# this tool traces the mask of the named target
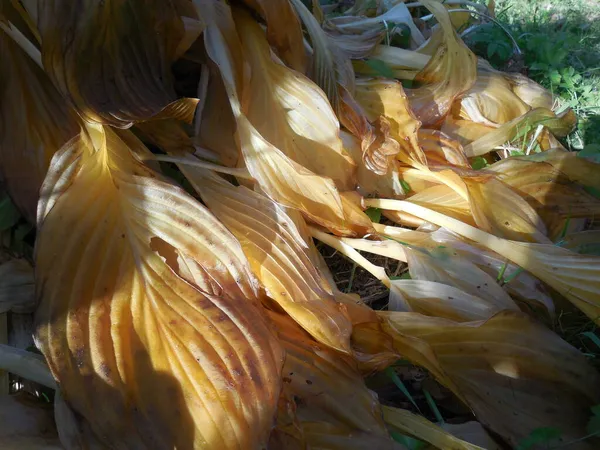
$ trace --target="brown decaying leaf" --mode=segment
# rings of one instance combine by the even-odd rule
[[[84,132],[56,155],[42,190],[36,258],[37,294],[40,304],[36,314],[36,339],[62,389],[66,402],[88,422],[97,438],[108,446],[134,448],[250,448],[266,441],[278,399],[283,355],[256,298],[256,285],[239,243],[200,203],[138,162],[133,155],[142,152],[142,145],[127,131],[119,134],[104,126],[88,126]],[[204,287],[182,280],[176,252],[195,262],[208,281]]]

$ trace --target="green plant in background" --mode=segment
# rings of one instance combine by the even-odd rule
[[[600,2],[575,0],[532,0],[525,2],[518,0],[496,0],[496,18],[513,35],[522,52],[521,56],[515,53],[510,39],[500,27],[493,23],[485,24],[470,31],[464,36],[466,41],[477,54],[489,60],[498,69],[521,71],[553,92],[560,99],[557,108],[568,106],[572,107],[580,119],[577,129],[566,139],[565,144],[570,150],[580,150],[591,144],[600,144],[600,20]]]

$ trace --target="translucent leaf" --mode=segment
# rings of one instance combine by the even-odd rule
[[[133,157],[144,152],[143,146],[128,132],[117,133],[108,127],[92,126],[57,154],[42,189],[36,257],[37,295],[41,302],[36,314],[36,339],[71,408],[88,422],[97,438],[107,446],[148,447],[210,447],[228,448],[251,447],[265,442],[277,404],[283,355],[256,298],[256,284],[239,242],[202,205],[179,188],[163,180]],[[203,282],[199,286],[194,279],[184,280],[187,260],[194,262]]]
[[[192,175],[190,179],[204,201],[221,222],[238,238],[254,272],[270,296],[297,322],[318,341],[343,352],[348,352],[350,348],[349,338],[351,331],[351,325],[344,309],[339,307],[332,294],[323,288],[325,281],[311,261],[308,247],[295,223],[303,220],[299,213],[282,207],[266,197],[241,186],[236,187],[214,175],[206,174],[202,176]]]
[[[395,200],[365,201],[368,206],[372,206],[388,209],[398,209],[449,229],[490,249],[520,266],[553,288],[585,313],[589,317],[597,323],[600,319],[600,257],[589,255],[581,255],[560,247],[548,244],[529,243],[506,240],[490,234],[450,217],[411,203]]]
[[[345,151],[339,136],[340,128],[337,118],[322,90],[308,78],[272,60],[269,47],[262,29],[248,14],[236,13],[235,18],[237,28],[252,74],[247,92],[243,99],[244,111],[248,119],[264,138],[294,161],[318,175],[332,178],[340,190],[351,190],[354,186],[354,162]]]
[[[469,202],[473,216],[479,228],[503,238],[533,242],[550,243],[551,241],[546,237],[547,231],[545,226],[535,209],[520,195],[503,182],[494,178],[486,178],[464,177],[463,180],[467,186],[469,194]]]

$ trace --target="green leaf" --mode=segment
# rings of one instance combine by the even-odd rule
[[[414,438],[401,434],[395,431],[391,430],[390,434],[395,441],[401,444],[405,447],[410,450],[420,450],[426,448],[426,443],[418,440]]]
[[[412,190],[409,184],[404,180],[401,179],[399,180],[403,190],[404,190],[405,194],[406,193],[410,192]]]
[[[561,82],[562,78],[561,74],[556,70],[552,70],[548,75],[550,79],[551,83],[555,84],[559,84]]]
[[[600,199],[600,189],[588,186],[583,186],[584,190],[588,193],[596,198]]]
[[[516,450],[528,450],[533,448],[541,444],[548,444],[552,441],[560,437],[562,433],[559,429],[551,427],[541,427],[543,428],[538,428],[532,431],[529,436],[521,441],[518,446]]]
[[[398,276],[393,276],[389,277],[391,281],[395,280],[409,279],[408,280],[412,279],[409,272],[408,271]]]
[[[477,156],[479,157],[472,158],[471,165],[473,169],[478,170],[482,169],[488,166],[489,165],[487,161],[484,157],[480,156]]]
[[[369,217],[372,222],[379,223],[381,219],[381,211],[379,208],[371,207],[365,210],[365,214]]]
[[[395,77],[393,70],[383,61],[378,59],[370,59],[365,62],[369,67],[379,75],[386,78],[394,79]]]
[[[4,193],[4,197],[0,201],[0,231],[5,231],[9,229],[15,225],[19,220],[21,216],[20,212],[18,210],[8,195]]]
[[[586,158],[600,163],[600,144],[590,144],[585,146],[582,150],[578,152],[577,156]]]
[[[593,414],[589,421],[587,425],[586,430],[589,434],[600,434],[600,405],[596,405],[590,408]]]
[[[420,410],[414,399],[406,387],[403,382],[399,377],[394,369],[389,367],[384,370],[399,390],[404,394],[417,410]]]
[[[496,52],[498,48],[498,44],[495,42],[493,42],[489,44],[487,50],[487,57],[491,59]]]

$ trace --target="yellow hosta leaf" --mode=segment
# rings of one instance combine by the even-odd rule
[[[461,109],[460,114],[461,118],[493,127],[500,125],[517,118],[528,112],[531,108],[517,96],[511,89],[511,84],[503,77],[501,73],[494,71],[479,70],[475,84],[464,94],[460,101]]]
[[[457,140],[464,146],[484,136],[488,133],[494,130],[494,128],[480,123],[459,119],[453,119],[452,117],[448,116],[442,125],[441,130],[450,137]]]
[[[498,146],[519,137],[523,137],[529,132],[533,130],[539,125],[543,125],[551,130],[553,134],[560,137],[564,137],[572,130],[576,123],[576,119],[573,112],[570,109],[558,116],[550,110],[543,108],[536,108],[523,115],[503,124],[498,128],[481,137],[464,147],[465,154],[469,157],[473,157],[482,155],[494,150]]]
[[[238,87],[240,73],[235,70],[232,55],[240,52],[241,45],[235,31],[219,24],[212,24],[207,26],[205,33],[205,43],[208,55],[220,68],[223,81],[237,125],[236,139],[249,172],[256,180],[264,192],[272,199],[286,206],[302,211],[307,218],[328,228],[338,234],[353,235],[364,233],[364,224],[368,219],[365,214],[358,223],[348,217],[344,209],[351,208],[351,204],[345,205],[333,181],[329,178],[319,176],[294,161],[263,137],[243,112],[241,107]],[[223,10],[221,17],[226,25],[233,22],[229,11]],[[228,32],[226,38],[222,31]],[[353,210],[354,215],[359,213]]]
[[[471,211],[478,227],[495,235],[509,239],[533,242],[548,243],[552,242],[546,237],[547,230],[536,210],[520,195],[503,182],[494,178],[474,177],[464,177],[463,180],[468,188]]]
[[[375,394],[367,389],[353,359],[336,351],[324,347],[315,341],[288,317],[280,314],[269,313],[286,353],[282,375],[284,385],[296,399],[298,417],[301,421],[314,420],[317,414],[325,420],[339,423],[345,427],[384,437],[388,436],[381,417],[380,406]]]
[[[174,61],[180,41],[184,38],[183,24],[174,2],[165,2],[154,0],[148,3],[128,2],[109,0],[99,3],[95,2],[75,3],[68,0],[49,0],[38,6],[38,26],[43,43],[42,56],[44,67],[59,90],[70,99],[80,113],[88,120],[125,128],[133,122],[153,116],[174,99],[175,95],[171,82],[170,64]]]
[[[386,174],[382,175],[374,172],[368,169],[365,164],[360,163],[357,168],[356,175],[358,185],[357,190],[364,195],[385,197],[388,198],[396,198],[403,197],[405,193],[400,180],[396,163],[391,165]],[[355,136],[342,130],[341,135],[344,147],[355,161],[362,161],[363,155],[359,140]]]
[[[333,179],[340,190],[352,190],[354,186],[354,162],[344,149],[339,135],[340,131],[339,123],[323,91],[307,77],[272,60],[268,43],[264,32],[256,22],[246,13],[237,12],[234,16],[246,58],[249,62],[252,75],[248,89],[242,100],[243,109],[248,119],[265,140],[279,149],[288,157],[316,174]]]
[[[31,223],[35,223],[37,202],[39,197],[39,191],[52,157],[59,148],[79,132],[79,119],[42,70],[4,31],[0,30],[0,58],[3,62],[0,66],[0,170],[7,190],[15,204]]]
[[[423,280],[440,283],[457,288],[465,293],[479,298],[496,312],[503,309],[518,309],[510,297],[497,283],[495,279],[471,262],[466,259],[454,254],[452,247],[441,246],[426,252],[410,247],[406,248],[407,261],[412,280]],[[451,300],[455,300],[453,294],[447,294]]]
[[[600,169],[600,164],[579,156],[577,152],[570,152],[558,149],[554,149],[526,157],[515,157],[511,158],[519,161],[526,160],[543,162],[549,164],[556,169],[566,175],[570,179],[583,185],[595,188],[600,190],[600,178],[597,176]]]
[[[40,301],[36,316],[36,339],[70,406],[89,423],[97,438],[110,447],[145,448],[250,448],[266,442],[279,396],[283,354],[256,297],[256,285],[239,242],[200,203],[141,164],[134,156],[144,148],[127,130],[118,134],[106,126],[91,126],[56,155],[42,190],[36,258],[37,295]],[[206,287],[183,279],[186,261],[192,261],[206,281]]]
[[[297,14],[289,0],[244,0],[244,2],[254,9],[260,12],[267,24],[267,35],[269,42],[277,51],[282,60],[286,63],[287,66],[299,72],[304,73],[306,68],[307,60],[304,47],[302,30],[300,22]]]
[[[393,286],[402,293],[416,312],[435,317],[441,317],[459,321],[467,321],[487,319],[497,312],[503,309],[494,303],[456,288],[450,285],[426,280],[413,279],[411,280],[396,280],[392,281]],[[394,305],[394,291],[390,291],[389,311],[399,310]],[[515,305],[511,305],[513,309],[517,309]]]
[[[521,313],[505,311],[486,321],[461,323],[410,313],[382,313],[388,320],[389,332],[401,340],[409,336],[421,341],[432,351],[438,364],[444,372],[439,381],[445,383],[444,375],[455,384],[455,388],[473,410],[479,421],[504,438],[512,445],[516,445],[534,430],[541,427],[555,427],[561,430],[561,437],[567,442],[577,439],[586,434],[585,428],[589,418],[589,408],[600,400],[600,378],[581,353],[562,340],[554,333]],[[593,443],[582,443],[579,448],[586,449],[595,448]]]
[[[500,273],[504,272],[504,277],[512,277],[511,282],[503,287],[514,298],[535,304],[543,305],[551,314],[554,310],[553,301],[541,283],[531,275],[525,272],[517,273],[518,267],[496,253],[491,251],[480,245],[463,240],[457,235],[443,228],[430,233],[377,224],[376,229],[379,233],[414,246],[430,249],[430,255],[426,255],[422,252],[407,251],[407,258],[418,258],[412,261],[412,267],[416,278],[419,273],[429,274],[432,278],[423,278],[458,286],[465,291],[478,296],[485,297],[503,309],[513,309],[512,301],[502,302],[509,297],[498,290],[495,281]],[[492,277],[494,283],[477,276],[477,269],[466,267],[464,271],[460,268],[463,261],[475,264],[480,269]]]
[[[439,184],[428,188],[414,195],[410,196],[411,202],[430,208],[434,210],[472,224],[476,224],[471,212],[469,202],[459,195],[455,190],[448,186]]]
[[[502,181],[521,193],[528,203],[537,211],[549,230],[552,230],[551,237],[558,238],[562,231],[563,221],[568,218],[588,218],[600,214],[600,200],[587,193],[583,188],[550,164],[540,161],[508,158],[488,167],[488,169],[497,173]]]
[[[417,118],[426,126],[434,125],[440,123],[448,113],[452,104],[456,98],[471,88],[475,82],[477,75],[477,61],[476,57],[461,40],[454,30],[448,13],[443,4],[435,0],[427,0],[420,2],[434,14],[439,23],[441,29],[436,32],[442,34],[441,42],[431,59],[422,71],[417,74],[415,81],[422,84],[420,88],[407,90],[411,106]]]
[[[356,85],[355,98],[364,109],[370,121],[374,121],[383,115],[389,123],[391,136],[400,144],[400,153],[396,156],[402,162],[412,165],[426,165],[427,161],[419,145],[417,133],[421,125],[420,121],[415,118],[401,84],[397,80],[375,79],[358,79]]]
[[[513,91],[521,100],[532,108],[536,108],[540,107],[548,109],[552,109],[554,105],[553,94],[529,78],[517,72],[504,74],[507,79],[510,83]]]
[[[411,435],[421,440],[432,444],[435,448],[447,450],[489,450],[466,442],[458,438],[421,416],[414,414],[409,411],[391,407],[385,406],[382,407],[385,421],[391,428],[400,431],[401,433]]]
[[[403,211],[448,229],[483,246],[492,250],[526,270],[553,288],[579,308],[596,323],[600,323],[600,257],[591,255],[582,255],[554,245],[511,241],[503,239],[485,232],[453,218],[409,202],[394,200],[369,200],[364,203],[370,206]]]
[[[444,166],[449,164],[470,169],[471,167],[464,153],[462,146],[459,141],[453,139],[441,131],[435,130],[421,129],[418,133],[419,144],[423,151],[430,166]]]
[[[352,328],[346,311],[336,303],[332,294],[323,288],[325,281],[310,259],[309,249],[295,223],[303,220],[299,212],[282,207],[268,198],[245,187],[236,187],[215,175],[208,174],[190,175],[191,183],[200,194],[203,200],[222,223],[238,238],[255,274],[270,296],[299,324],[318,341],[343,352],[349,352],[350,348],[349,338]]]

